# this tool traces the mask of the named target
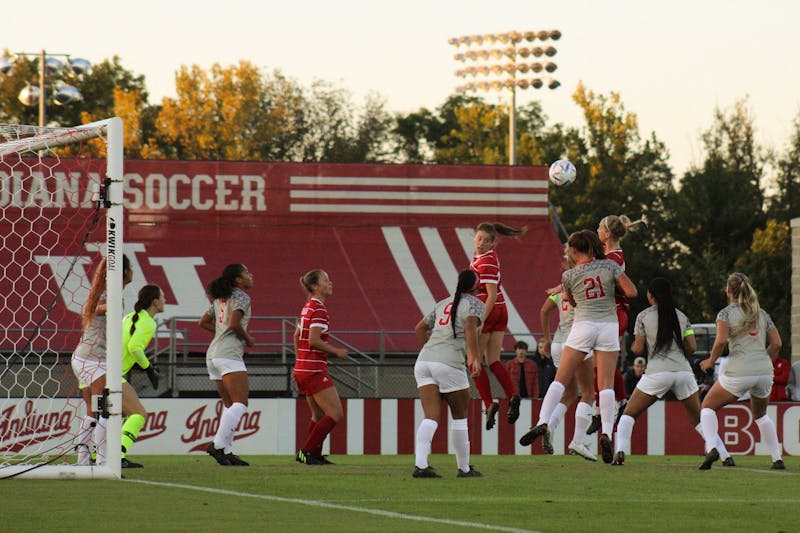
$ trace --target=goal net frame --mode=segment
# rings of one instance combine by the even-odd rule
[[[40,128],[33,126],[3,125],[19,133],[18,137],[0,144],[0,164],[7,158],[21,157],[26,154],[33,158],[47,150],[62,147],[100,137],[106,141],[106,165],[105,176],[100,176],[101,187],[98,193],[99,210],[105,213],[105,248],[107,286],[106,291],[106,407],[108,416],[106,435],[106,460],[104,464],[81,466],[73,464],[74,453],[69,453],[75,437],[74,427],[77,421],[72,420],[71,438],[67,444],[56,442],[66,437],[57,435],[44,436],[38,452],[30,454],[30,459],[6,460],[15,453],[0,451],[0,480],[20,477],[50,479],[121,479],[121,471],[122,379],[121,369],[122,332],[123,206],[123,124],[121,118],[116,117],[84,125],[66,128]],[[2,438],[15,439],[15,430],[6,422],[6,428],[0,428],[0,450],[4,450]],[[70,401],[81,403],[74,415],[86,413],[78,391],[77,398]],[[7,399],[0,396],[0,404],[15,399],[9,391]],[[6,362],[1,372],[9,367],[9,357]],[[59,450],[48,455],[47,450]],[[37,398],[45,401],[53,398]]]

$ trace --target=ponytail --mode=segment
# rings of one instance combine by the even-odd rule
[[[242,275],[246,269],[243,264],[230,264],[225,267],[222,273],[221,277],[215,279],[210,282],[206,289],[207,294],[213,299],[222,299],[230,297],[236,284],[236,278]]]
[[[653,353],[667,350],[674,340],[683,353],[684,350],[683,333],[680,326],[669,281],[664,278],[655,278],[651,281],[648,291],[655,301],[658,309],[658,328]]]
[[[456,322],[457,312],[460,302],[462,294],[471,292],[474,289],[478,282],[478,277],[476,272],[468,269],[459,273],[458,282],[454,295],[451,310],[451,322],[454,338],[456,338]]]
[[[139,313],[143,310],[148,309],[152,304],[154,300],[158,299],[161,295],[161,290],[159,286],[150,284],[144,286],[139,290],[137,302],[135,303],[131,326],[130,330],[130,334],[133,335],[136,328],[136,324],[139,318]]]
[[[635,221],[631,221],[628,216],[624,215],[609,215],[603,218],[601,222],[616,241],[621,240],[627,233],[630,229],[635,229],[640,225],[646,226],[646,222],[641,218]]]
[[[731,332],[731,336],[734,336],[751,331],[757,327],[760,311],[760,307],[757,294],[755,290],[750,284],[749,278],[743,273],[735,272],[728,277],[727,284],[732,296],[734,297],[745,319],[744,324],[736,330]]]

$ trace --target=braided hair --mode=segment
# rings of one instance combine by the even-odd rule
[[[135,332],[136,326],[139,316],[140,311],[147,309],[152,305],[153,301],[161,297],[161,288],[157,285],[149,284],[144,286],[139,290],[137,302],[134,307],[134,312],[130,332],[131,336]]]
[[[674,302],[671,290],[671,284],[667,279],[658,277],[652,280],[648,288],[648,291],[655,301],[658,308],[658,327],[655,346],[653,353],[668,349],[674,339],[681,350],[684,351],[684,346],[683,337]]]
[[[459,273],[457,286],[455,290],[451,311],[451,322],[454,338],[456,338],[456,322],[457,312],[460,302],[462,294],[471,292],[474,289],[478,282],[478,277],[475,271],[468,269]]]

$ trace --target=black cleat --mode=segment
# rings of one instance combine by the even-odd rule
[[[443,477],[435,471],[433,467],[429,466],[421,469],[421,468],[415,466],[415,468],[412,474],[412,477],[417,478],[440,478]]]
[[[552,436],[550,431],[548,428],[542,436],[542,446],[545,452],[546,453],[551,455],[554,454],[554,448],[552,444]]]
[[[299,462],[304,464],[313,466],[320,465],[324,464],[319,457],[312,454],[301,449],[298,452],[295,459]]]
[[[121,461],[121,468],[143,468],[143,464],[137,463],[130,461],[126,458],[122,458]]]
[[[736,465],[733,458],[730,455],[729,457],[723,460],[721,464],[725,467],[735,467]]]
[[[613,463],[613,452],[611,440],[607,434],[602,434],[599,441],[600,449],[602,458],[604,463],[609,464]]]
[[[530,445],[539,437],[543,435],[547,432],[548,428],[546,423],[532,427],[525,435],[524,435],[519,439],[519,443],[524,446]]]
[[[487,417],[485,426],[486,430],[490,430],[495,426],[496,422],[496,417],[499,410],[499,402],[493,402],[489,407],[486,412]]]
[[[600,415],[593,415],[591,422],[589,426],[586,431],[586,435],[590,435],[598,431],[602,427],[601,419]]]
[[[703,470],[710,470],[713,463],[717,461],[720,457],[718,452],[715,447],[705,454],[705,457],[703,462],[698,469]]]
[[[321,463],[323,465],[336,465],[332,461],[328,460],[327,456],[321,455],[317,456],[315,456]]]
[[[225,466],[231,466],[231,463],[225,453],[223,449],[218,449],[214,447],[213,440],[207,447],[206,452],[214,458],[220,465]]]
[[[225,457],[228,461],[230,465],[235,466],[250,466],[248,462],[245,461],[233,453],[228,453],[230,454],[225,454]]]
[[[777,459],[779,460],[774,461],[771,467],[772,470],[785,470],[786,468],[784,463],[782,459]]]
[[[625,457],[625,455],[623,451],[618,451],[615,455],[613,460],[612,465],[616,466],[620,466],[624,465]]]
[[[469,465],[469,471],[465,472],[459,468],[457,472],[457,477],[460,478],[478,477],[482,477],[482,473],[474,469],[472,465]]]
[[[514,424],[518,419],[520,415],[519,409],[521,401],[520,395],[516,394],[511,397],[509,401],[509,407],[508,411],[507,420],[509,424]]]

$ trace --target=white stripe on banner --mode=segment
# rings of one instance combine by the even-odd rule
[[[515,454],[520,455],[525,455],[530,453],[530,446],[524,446],[519,444],[519,440],[523,435],[529,431],[530,427],[528,421],[532,420],[532,403],[530,399],[522,399],[520,406],[520,416],[518,421],[514,426],[515,440]],[[563,423],[556,430],[554,437],[554,440],[559,433],[563,436]],[[555,439],[553,443],[557,450]]]
[[[419,228],[420,234],[430,257],[438,272],[441,279],[449,294],[455,289],[457,283],[459,270],[455,266],[441,238],[439,230],[435,228]]]
[[[536,346],[536,340],[514,306],[508,292],[504,286],[503,290],[508,316],[508,328],[516,340],[522,340],[532,346]],[[457,228],[456,231],[470,263],[472,261],[474,250],[474,230],[470,228]]]
[[[354,186],[374,188],[390,186],[395,187],[435,187],[463,189],[465,186],[479,188],[502,189],[548,189],[548,182],[544,180],[504,180],[463,178],[459,179],[445,178],[368,177],[294,176],[290,176],[290,185],[311,185],[320,187],[331,186]]]
[[[380,399],[381,411],[381,455],[396,455],[398,451],[398,403],[397,399]]]
[[[484,206],[476,205],[415,205],[401,204],[397,205],[373,204],[313,203],[309,204],[299,203],[290,203],[290,212],[362,213],[391,213],[414,214],[453,215],[518,216],[539,216],[548,214],[548,209],[544,207],[523,206],[519,207],[499,207],[493,204]]]
[[[381,200],[408,201],[412,202],[419,201],[448,202],[462,201],[473,202],[534,202],[539,203],[547,201],[547,195],[531,193],[501,193],[489,194],[485,192],[476,192],[472,193],[458,192],[385,191],[379,190],[374,191],[326,190],[312,189],[314,190],[290,190],[290,198],[315,199]]]
[[[400,227],[382,227],[382,231],[390,251],[409,289],[417,304],[422,316],[427,315],[434,307],[436,302],[410,250]]]
[[[647,455],[664,455],[665,449],[665,410],[666,402],[660,401],[655,403],[647,410],[647,424],[648,428],[647,435]]]
[[[365,433],[364,422],[364,399],[347,399],[347,455],[362,455],[364,452],[364,437]]]

